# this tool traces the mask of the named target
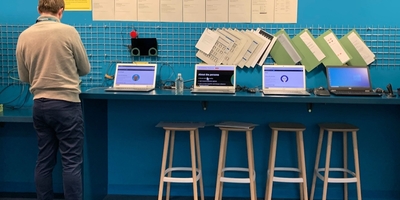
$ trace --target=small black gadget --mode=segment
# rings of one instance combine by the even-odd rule
[[[158,47],[156,38],[132,38],[131,41],[131,55],[134,56],[157,56],[158,54]]]
[[[314,94],[317,96],[330,96],[330,92],[326,89],[323,87],[318,87],[320,88],[315,88],[314,90]]]
[[[387,85],[387,88],[388,92],[386,96],[389,97],[396,97],[396,96],[393,91],[392,86],[390,83]]]

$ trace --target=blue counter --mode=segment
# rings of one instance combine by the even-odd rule
[[[81,94],[84,110],[86,127],[85,150],[85,199],[100,199],[109,194],[142,195],[157,195],[162,152],[163,130],[154,127],[160,121],[201,121],[211,124],[224,120],[243,121],[260,124],[253,132],[257,182],[257,194],[260,199],[264,196],[270,137],[267,123],[275,121],[293,121],[305,124],[307,128],[304,135],[305,144],[307,175],[311,185],[312,170],[314,163],[318,133],[317,122],[345,122],[352,123],[360,127],[359,142],[362,187],[364,199],[400,199],[400,187],[395,177],[400,176],[396,169],[400,166],[393,151],[397,151],[397,144],[400,140],[398,132],[400,130],[399,115],[400,98],[370,97],[305,96],[265,96],[259,92],[255,93],[239,92],[235,94],[192,94],[186,89],[182,95],[175,95],[173,90],[157,90],[147,93],[117,92],[104,92],[103,88],[87,90]],[[219,131],[213,125],[200,130],[200,135],[205,193],[206,197],[214,194],[220,135]],[[228,148],[227,164],[239,158],[239,162],[231,164],[247,166],[243,140],[239,134],[231,136]],[[298,186],[294,185],[276,184],[274,188],[273,198],[298,198]],[[278,165],[295,165],[292,146],[283,144],[283,148],[278,146]],[[247,185],[226,185],[223,196],[244,197],[249,196]],[[185,144],[185,138],[176,142],[184,147],[177,147],[176,164],[186,165],[190,163]],[[171,195],[191,196],[191,187],[187,185],[172,186]],[[327,197],[340,199],[342,187],[338,185],[332,185]],[[340,152],[333,155],[333,163],[341,165]],[[280,140],[293,142],[290,137],[282,136]],[[350,195],[355,196],[355,187],[350,186]],[[320,191],[321,183],[317,188],[316,198]],[[334,137],[334,142],[339,139]]]
[[[0,112],[0,122],[19,122],[17,123],[24,122],[30,123],[33,121],[32,118],[32,109],[30,108],[14,109],[10,109],[6,108],[2,111],[4,112]]]
[[[193,94],[188,90],[184,90],[184,93],[180,95],[175,95],[173,90],[163,90],[157,89],[150,92],[104,92],[104,88],[95,88],[97,89],[92,89],[81,94],[81,99],[106,99],[111,100],[115,99],[122,100],[160,100],[183,101],[213,101],[236,102],[264,102],[297,103],[329,103],[352,104],[400,104],[400,97],[389,98],[384,95],[381,97],[358,97],[350,96],[346,97],[342,96],[316,96],[312,93],[311,96],[294,96],[264,95],[260,92],[254,93],[242,92],[238,92],[235,94]]]
[[[225,120],[249,122],[259,124],[253,132],[255,163],[257,178],[257,194],[260,199],[264,197],[270,138],[269,122],[282,121],[291,121],[303,123],[306,127],[304,136],[308,182],[310,187],[318,136],[317,122],[345,122],[352,123],[360,127],[358,138],[363,199],[400,199],[400,185],[398,181],[400,162],[397,155],[400,138],[400,120],[399,111],[400,98],[374,97],[343,97],[331,96],[327,97],[313,96],[265,96],[260,93],[237,92],[236,94],[191,94],[189,90],[185,90],[183,95],[175,95],[173,90],[156,90],[149,93],[105,92],[103,88],[87,90],[81,94],[85,121],[84,176],[84,200],[97,200],[113,194],[130,195],[157,195],[158,189],[164,131],[154,126],[160,121],[201,121],[211,124]],[[19,187],[18,191],[8,187],[2,188],[10,192],[34,192],[30,178],[26,187],[21,187],[33,171],[35,154],[35,137],[31,126],[10,125],[0,130],[0,142],[4,145],[0,149],[4,152],[12,146],[19,150],[10,155],[2,154],[9,171],[17,163],[13,157],[23,155],[23,149],[16,146],[23,136],[24,145],[29,145],[30,153],[26,157],[32,165],[18,165],[17,171],[25,172],[24,178],[9,172],[0,176],[0,186],[14,179],[13,188]],[[205,196],[214,196],[220,136],[219,130],[211,125],[200,130],[200,138]],[[232,134],[228,147],[227,165],[246,166],[247,161],[244,143],[240,134]],[[283,142],[278,144],[277,165],[296,165],[293,139],[284,133],[279,139]],[[31,122],[31,109],[6,110],[0,116],[0,122],[13,124]],[[190,165],[185,134],[177,135],[175,165]],[[298,186],[294,184],[275,184],[273,198],[298,198]],[[228,185],[224,187],[224,197],[248,197],[249,193],[247,185]],[[191,185],[173,185],[171,195],[191,196]],[[341,185],[332,184],[328,193],[329,199],[341,199]],[[332,165],[341,165],[341,152],[332,153]],[[350,184],[349,191],[351,196],[355,197],[355,188]],[[334,138],[333,142],[338,146],[340,138]],[[316,198],[319,194],[321,183],[317,187]],[[29,136],[21,132],[29,128]],[[16,128],[18,132],[17,136],[12,133]],[[349,156],[351,168],[351,156]]]

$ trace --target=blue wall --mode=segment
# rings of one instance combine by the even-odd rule
[[[307,172],[311,176],[316,146],[317,132],[316,123],[323,119],[327,121],[345,121],[357,124],[361,127],[359,141],[363,194],[365,199],[400,199],[400,186],[397,181],[399,165],[395,140],[399,142],[398,108],[393,106],[365,105],[315,105],[313,113],[307,113],[304,104],[269,104],[211,103],[208,111],[202,111],[198,102],[132,102],[115,100],[110,102],[108,108],[109,115],[120,117],[109,118],[109,194],[156,194],[158,187],[158,176],[162,149],[163,131],[154,128],[156,122],[167,119],[183,120],[188,118],[187,113],[195,113],[190,119],[211,122],[223,120],[238,120],[249,121],[260,124],[254,133],[258,197],[263,196],[265,187],[265,173],[268,160],[269,145],[268,122],[282,120],[303,122],[307,127],[305,137]],[[377,56],[377,60],[371,65],[371,74],[374,87],[384,87],[391,82],[394,88],[400,87],[398,60],[397,56],[400,48],[397,9],[400,3],[396,1],[385,2],[370,0],[347,1],[343,0],[332,1],[300,0],[297,24],[256,24],[194,23],[92,22],[91,12],[65,12],[62,22],[76,26],[82,37],[89,54],[91,63],[94,68],[93,72],[83,79],[85,89],[104,86],[102,77],[114,60],[129,62],[139,60],[168,64],[173,67],[175,72],[181,72],[186,80],[193,78],[193,64],[200,61],[195,57],[194,45],[205,27],[231,27],[243,29],[261,27],[273,33],[282,28],[286,28],[292,37],[304,28],[310,28],[315,37],[331,27],[340,37],[355,27]],[[0,192],[12,192],[17,191],[34,192],[33,171],[36,154],[36,137],[31,124],[6,124],[0,131],[0,188]],[[30,106],[31,100],[25,101],[25,97],[30,98],[24,85],[8,78],[9,71],[16,67],[13,53],[18,33],[34,22],[38,15],[36,9],[37,1],[28,0],[0,1],[0,28],[1,32],[0,65],[0,89],[5,89],[0,95],[0,103],[8,102],[20,96],[17,100],[12,102],[8,106]],[[201,142],[204,168],[206,195],[212,196],[214,191],[219,139],[219,130],[209,127],[201,130]],[[156,36],[160,45],[160,56],[156,58],[131,58],[121,44],[129,43],[128,32],[134,27],[144,36]],[[252,87],[261,85],[260,67],[253,69],[238,69],[237,84]],[[323,65],[307,74],[307,86],[311,88],[326,85]],[[239,135],[234,135],[230,145],[234,155],[240,155],[238,160],[228,158],[228,162],[247,163],[239,149],[243,148],[242,139]],[[248,196],[247,186],[229,186],[224,194],[229,196]],[[289,145],[278,151],[278,157],[283,159],[280,163],[292,164],[293,157],[290,153],[293,147]],[[278,185],[275,196],[280,197],[287,193],[292,197],[296,196],[296,187],[289,191],[285,185]],[[60,172],[60,165],[55,171],[55,192],[62,191]],[[151,113],[140,123],[135,121],[135,113]],[[165,67],[160,73],[159,78],[166,79],[171,74],[169,68]],[[182,187],[172,193],[190,195],[190,188]],[[183,47],[189,49],[173,50],[174,46],[180,45],[183,40]],[[183,154],[179,156],[183,163],[188,156]],[[114,38],[118,45],[103,38]],[[293,142],[290,138],[283,136],[281,139]],[[340,191],[340,187],[334,186],[334,190]],[[273,63],[270,57],[266,63]],[[178,142],[183,142],[183,138],[178,138]],[[16,78],[16,72],[10,73]],[[23,94],[19,93],[24,86]],[[121,115],[120,110],[126,111]]]

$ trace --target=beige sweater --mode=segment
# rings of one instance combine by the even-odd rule
[[[34,99],[43,98],[62,100],[73,102],[80,102],[79,96],[80,90],[79,83],[80,81],[79,76],[87,75],[90,71],[90,66],[86,51],[83,45],[78,32],[74,27],[62,23],[57,19],[50,16],[40,16],[37,20],[42,20],[22,32],[18,39],[16,50],[16,54],[19,77],[21,81],[26,82],[30,84],[30,90],[34,97]]]

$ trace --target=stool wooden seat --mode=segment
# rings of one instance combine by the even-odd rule
[[[303,131],[305,130],[305,126],[300,123],[279,123],[270,123],[269,126],[272,130],[270,150],[268,171],[266,189],[265,200],[269,200],[272,198],[272,194],[273,182],[294,183],[300,183],[300,199],[308,200],[307,183],[305,161],[305,157],[303,137]],[[279,131],[294,132],[296,133],[298,164],[298,168],[288,167],[275,167],[276,156],[276,152],[278,139],[278,135]],[[298,172],[300,176],[295,178],[291,177],[279,177],[274,175],[275,171],[281,171]]]
[[[223,182],[232,183],[249,183],[250,187],[250,192],[251,200],[257,200],[256,187],[255,176],[254,157],[252,135],[252,131],[257,124],[246,123],[240,122],[224,122],[216,125],[221,131],[221,137],[219,157],[217,176],[216,189],[215,196],[215,200],[221,200],[223,191]],[[241,132],[246,132],[246,140],[248,163],[248,168],[234,167],[225,167],[227,150],[228,134],[230,131]],[[248,172],[248,178],[241,178],[227,177],[223,176],[225,171]]]
[[[199,133],[198,129],[203,128],[205,124],[200,122],[161,122],[156,125],[156,127],[162,127],[165,131],[165,136],[163,154],[161,167],[161,171],[159,189],[158,200],[162,200],[163,194],[163,190],[164,182],[167,182],[166,200],[168,200],[170,196],[170,183],[193,183],[193,196],[195,200],[198,200],[198,195],[197,182],[199,182],[200,194],[201,200],[204,200],[204,193],[202,175],[200,150]],[[190,134],[190,143],[191,163],[191,167],[172,167],[174,148],[175,131],[188,131]],[[192,171],[192,176],[188,178],[180,177],[172,177],[172,171]],[[166,168],[168,151],[169,151],[168,168]],[[197,159],[197,165],[195,164]]]
[[[322,200],[327,200],[327,189],[328,183],[344,183],[344,199],[347,200],[348,198],[348,190],[347,183],[356,183],[358,200],[362,200],[361,193],[360,175],[358,154],[357,135],[358,127],[351,124],[345,123],[319,123],[320,131],[319,138],[316,156],[312,186],[310,197],[311,200],[315,197],[314,196],[316,185],[316,179],[317,177],[323,181],[323,185]],[[330,168],[330,161],[332,142],[332,134],[335,132],[339,132],[343,133],[343,168]],[[355,173],[348,169],[347,160],[347,132],[351,132],[352,134],[353,147],[354,159]],[[327,144],[326,151],[326,156],[325,165],[323,168],[319,168],[319,164],[322,146],[325,130],[328,134]],[[329,178],[329,171],[336,171],[343,172],[343,178]],[[320,172],[324,172],[323,176]],[[349,173],[352,177],[348,177]]]

